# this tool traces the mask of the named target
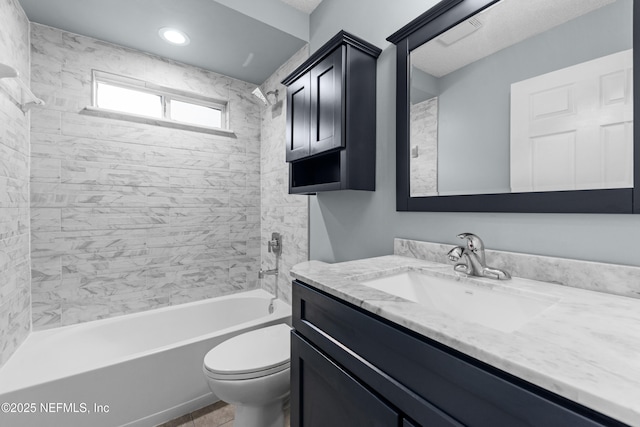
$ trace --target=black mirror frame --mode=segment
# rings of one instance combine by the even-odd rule
[[[444,0],[386,39],[396,45],[397,64],[396,123],[396,211],[449,212],[508,212],[531,213],[606,213],[623,214],[640,213],[640,127],[637,123],[640,112],[640,85],[634,85],[633,99],[634,103],[634,188],[540,192],[463,195],[422,197],[410,197],[409,132],[410,52],[424,43],[500,0]],[[634,82],[640,81],[640,49],[635,49],[640,43],[640,25],[636,25],[640,15],[640,6],[634,1],[633,10],[633,44]]]

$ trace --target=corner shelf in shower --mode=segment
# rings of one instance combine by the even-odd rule
[[[15,79],[17,82],[20,89],[20,99],[15,99],[7,89],[6,92],[12,99],[17,106],[25,113],[29,111],[32,106],[37,105],[45,105],[44,101],[36,96],[30,89],[28,85],[21,79],[18,71],[13,67],[9,65],[0,63],[0,79]]]

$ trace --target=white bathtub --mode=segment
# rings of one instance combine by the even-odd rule
[[[153,426],[219,400],[209,390],[202,371],[203,356],[217,344],[239,333],[278,323],[290,323],[291,307],[277,300],[274,314],[267,313],[271,294],[261,289],[238,294],[123,316],[32,333],[0,371],[0,426],[41,427],[77,427]]]

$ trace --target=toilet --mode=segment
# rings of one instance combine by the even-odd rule
[[[284,409],[288,402],[290,387],[290,336],[291,328],[285,324],[277,324],[241,334],[226,340],[209,351],[204,358],[203,369],[210,389],[219,399],[236,406],[234,427],[284,427]]]

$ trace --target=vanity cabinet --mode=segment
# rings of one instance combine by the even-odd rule
[[[376,69],[376,60],[382,50],[354,36],[342,31],[333,38],[286,78],[282,82],[287,88],[287,106],[286,161],[290,163],[289,193],[310,193],[344,189],[375,190],[375,169]]]
[[[623,424],[504,372],[298,281],[293,282],[293,320],[291,370],[291,427],[325,426],[448,426],[510,426],[569,426],[576,427],[619,426]]]

